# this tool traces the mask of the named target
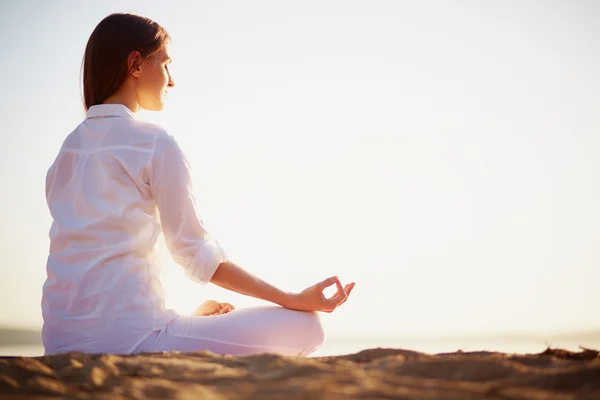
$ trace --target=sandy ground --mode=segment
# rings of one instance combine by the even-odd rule
[[[534,355],[514,355],[488,352],[452,353],[433,355],[398,349],[368,349],[352,355],[314,358],[286,357],[268,354],[242,357],[218,356],[208,352],[180,353],[156,353],[127,356],[72,353],[39,357],[0,357],[0,399],[54,397],[84,399],[152,399],[156,398],[181,399],[420,399],[600,399],[600,357],[596,350],[575,352],[553,349]]]

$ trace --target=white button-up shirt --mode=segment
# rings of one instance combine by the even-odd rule
[[[47,174],[46,187],[47,202],[53,221],[50,233],[51,244],[47,265],[47,279],[43,287],[42,309],[44,321],[42,336],[46,354],[68,351],[130,353],[153,331],[164,328],[177,314],[165,308],[159,268],[154,261],[155,247],[161,228],[168,248],[176,262],[182,265],[190,278],[202,283],[209,282],[220,263],[227,259],[220,245],[209,235],[196,211],[188,163],[175,139],[159,126],[138,120],[124,105],[104,104],[90,107],[85,120],[67,137]]]

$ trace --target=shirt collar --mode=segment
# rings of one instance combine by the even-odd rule
[[[98,118],[119,117],[130,119],[136,119],[134,113],[125,106],[121,104],[98,104],[90,107],[87,112],[86,119],[94,118]]]

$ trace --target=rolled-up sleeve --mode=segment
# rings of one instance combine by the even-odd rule
[[[167,247],[176,262],[184,267],[186,274],[190,279],[202,283],[208,283],[217,269],[220,263],[228,260],[226,254],[218,242],[209,234],[197,212],[190,174],[190,166],[176,139],[167,133],[157,135],[150,164],[150,187],[158,209],[161,224]]]

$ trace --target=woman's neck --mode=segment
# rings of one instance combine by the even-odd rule
[[[119,91],[112,95],[107,98],[102,104],[121,104],[125,106],[134,113],[138,112],[140,108],[139,104],[137,100],[137,91],[132,88],[129,88],[127,84],[124,84]]]

